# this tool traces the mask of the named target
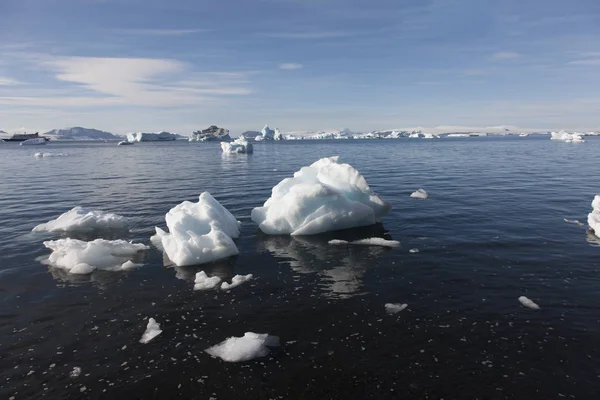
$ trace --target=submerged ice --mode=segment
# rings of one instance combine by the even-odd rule
[[[128,270],[141,264],[136,264],[131,261],[139,252],[148,249],[148,246],[141,244],[136,244],[123,240],[111,240],[98,239],[88,242],[69,238],[50,241],[43,242],[44,246],[53,251],[48,258],[43,263],[59,268],[61,268],[72,274],[87,274],[92,272],[96,269],[115,271]]]
[[[373,237],[371,238],[367,238],[348,242],[348,241],[336,239],[330,240],[328,243],[332,245],[343,245],[347,244],[356,245],[377,246],[388,247],[396,247],[400,245],[399,241],[392,240],[388,240],[383,238],[377,237]]]
[[[82,207],[74,207],[74,208],[62,214],[57,218],[46,223],[40,224],[33,228],[33,232],[40,232],[44,231],[55,232],[65,232],[69,231],[88,232],[96,230],[126,230],[129,226],[126,218],[117,214],[102,212],[104,211],[86,209]]]
[[[238,237],[240,233],[239,228],[240,224],[233,215],[207,192],[202,192],[197,203],[185,201],[169,210],[165,217],[168,232],[156,227],[156,234],[151,238],[152,242],[159,245],[174,264],[178,266],[186,266],[206,263],[239,254],[233,239]]]
[[[390,208],[389,204],[372,191],[363,176],[349,164],[342,163],[338,157],[322,158],[309,166],[301,168],[293,177],[284,179],[272,189],[271,197],[260,207],[254,208],[252,212],[252,220],[257,223],[262,231],[267,234],[313,235],[325,232],[375,224]]]
[[[593,211],[588,214],[588,224],[593,231],[596,236],[600,238],[600,195],[596,195],[592,201],[592,205]]]
[[[231,337],[220,343],[205,350],[211,356],[220,358],[227,362],[241,362],[250,360],[268,355],[270,351],[269,347],[274,347],[279,346],[279,337],[266,334],[259,334],[251,332],[246,332],[243,337]]]

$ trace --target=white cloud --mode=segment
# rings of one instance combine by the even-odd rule
[[[568,62],[569,65],[585,65],[600,66],[600,59],[586,59],[584,60],[577,60]]]
[[[0,86],[9,86],[22,84],[24,83],[11,78],[5,77],[1,77],[0,75]]]
[[[286,70],[295,70],[303,68],[303,65],[298,63],[281,63],[283,64],[279,64],[279,69]]]
[[[491,57],[494,60],[508,60],[515,59],[520,57],[519,53],[513,52],[498,52],[493,54]]]
[[[192,34],[196,33],[207,32],[207,29],[167,29],[155,28],[147,29],[127,28],[122,29],[112,29],[111,32],[121,34],[125,34],[147,36],[176,36]]]
[[[356,36],[358,32],[344,31],[306,31],[304,32],[273,32],[264,34],[263,36],[272,38],[287,39],[312,40],[313,39],[323,39],[340,38]]]

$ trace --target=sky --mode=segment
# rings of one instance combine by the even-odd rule
[[[347,128],[356,131],[422,127],[436,131],[506,126],[519,130],[555,129],[600,130],[600,0],[294,0],[0,0],[0,128],[8,132],[25,129],[42,131],[79,125],[120,134],[132,131],[167,131],[187,134],[214,124],[230,129],[234,135],[247,130],[260,130],[266,123],[285,132]]]

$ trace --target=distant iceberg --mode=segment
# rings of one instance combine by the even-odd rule
[[[240,224],[235,217],[207,192],[202,192],[197,203],[185,201],[169,210],[165,217],[166,222],[169,232],[156,227],[156,234],[151,238],[152,242],[159,245],[174,264],[178,266],[186,266],[206,263],[239,254],[239,252],[232,238],[238,238]]]
[[[265,125],[261,131],[263,141],[264,140],[274,140],[274,136],[275,132],[274,130],[270,129],[268,125]]]
[[[580,143],[585,142],[585,141],[581,135],[577,133],[569,133],[563,130],[562,130],[558,132],[551,132],[551,140],[557,140],[564,141],[568,143]]]
[[[179,135],[163,131],[160,132],[153,133],[139,132],[127,133],[126,136],[128,142],[144,142],[167,141],[174,141],[181,137]]]
[[[592,205],[593,211],[588,214],[588,224],[593,231],[596,236],[600,238],[600,195],[596,195],[592,201]]]
[[[122,216],[97,210],[92,210],[77,206],[62,214],[57,218],[46,223],[40,224],[33,228],[33,232],[41,232],[45,231],[52,232],[66,232],[70,231],[85,232],[89,232],[97,230],[128,230],[128,222],[126,218]]]
[[[207,129],[195,131],[192,135],[188,140],[191,141],[198,141],[202,142],[211,141],[217,141],[228,142],[232,140],[229,134],[229,130],[219,127],[215,125],[211,125]]]
[[[141,244],[136,244],[123,240],[111,240],[98,239],[88,242],[69,238],[52,241],[47,241],[43,242],[44,246],[52,250],[52,252],[47,260],[41,262],[58,268],[62,268],[72,274],[87,274],[92,272],[96,269],[115,271],[127,270],[141,265],[131,261],[139,252],[148,249],[148,246]]]
[[[322,159],[296,172],[293,177],[284,179],[272,189],[272,194],[262,207],[253,208],[251,217],[264,233],[275,235],[283,234],[300,235],[311,235],[331,231],[374,224],[390,210],[390,205],[371,190],[364,177],[350,165],[341,162],[337,156]]]
[[[238,138],[232,142],[222,142],[220,143],[223,153],[228,153],[249,154],[253,152],[253,145],[244,139],[242,138]]]

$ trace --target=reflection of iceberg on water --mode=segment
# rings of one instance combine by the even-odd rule
[[[321,287],[327,295],[338,298],[347,298],[361,294],[364,276],[367,269],[374,265],[374,259],[386,253],[390,248],[375,246],[332,246],[328,242],[333,239],[340,239],[350,241],[377,236],[381,237],[385,233],[381,224],[368,227],[351,229],[318,236],[279,236],[257,235],[257,246],[259,250],[268,250],[274,257],[287,261],[294,272],[304,274],[315,274],[321,278]]]

